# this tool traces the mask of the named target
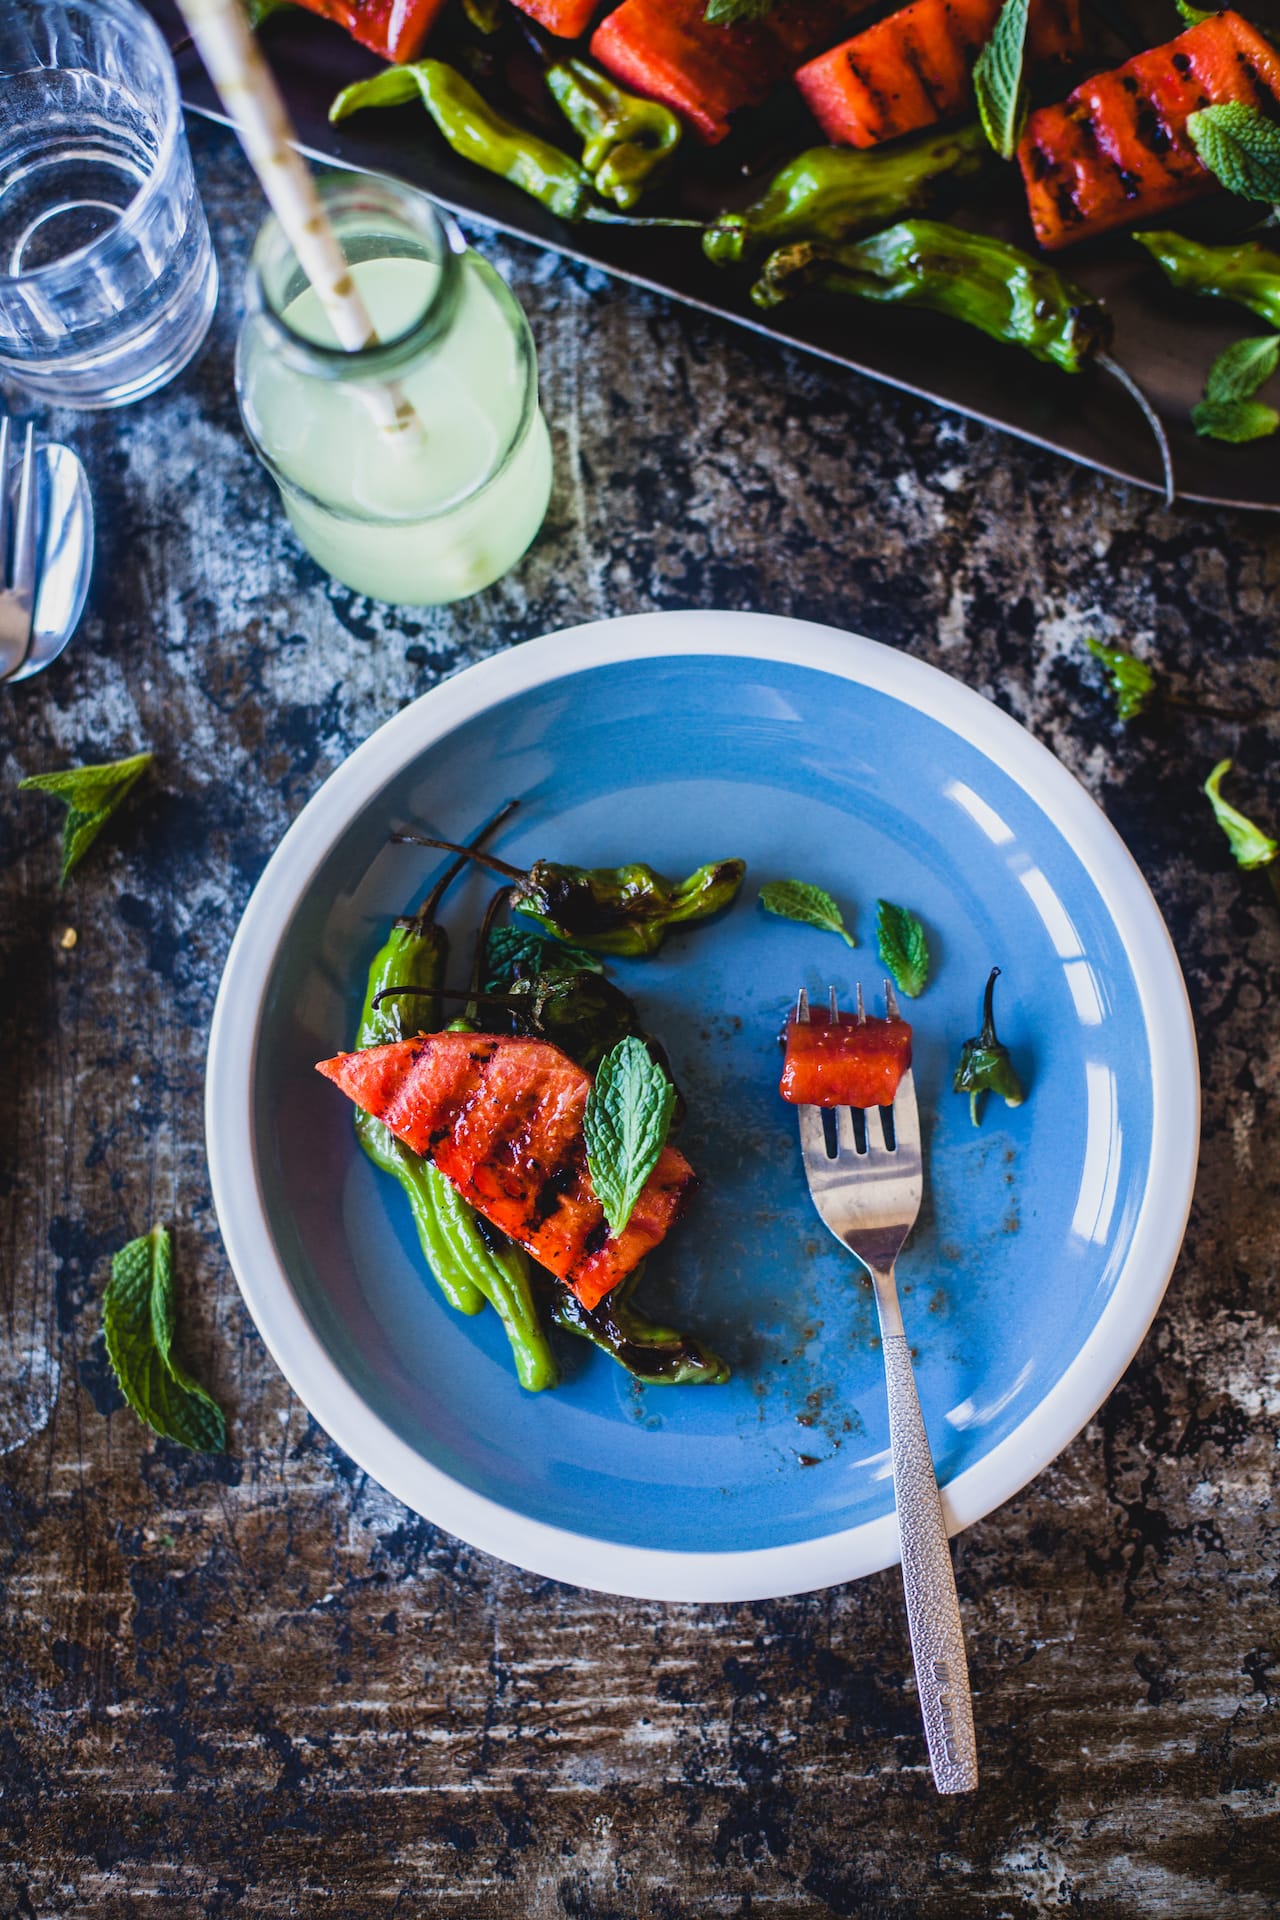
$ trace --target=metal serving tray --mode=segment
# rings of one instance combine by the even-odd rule
[[[938,316],[808,296],[763,315],[749,301],[750,270],[716,268],[704,258],[696,233],[565,224],[505,182],[455,157],[418,105],[363,113],[335,128],[327,120],[328,105],[343,86],[378,69],[379,63],[338,28],[309,14],[289,10],[270,19],[262,37],[304,146],[314,157],[403,177],[463,218],[525,239],[1014,434],[1126,481],[1156,489],[1162,484],[1155,442],[1133,399],[1102,371],[1071,377]],[[1105,302],[1115,321],[1114,354],[1162,414],[1172,446],[1179,496],[1214,504],[1280,512],[1280,440],[1235,446],[1197,438],[1188,419],[1212,360],[1230,341],[1265,331],[1262,322],[1221,301],[1183,299],[1169,290],[1156,266],[1130,239],[1119,235],[1064,255],[1062,265]],[[676,182],[655,210],[708,216],[727,204],[742,204],[781,161],[819,138],[799,103],[783,97],[743,121],[720,148],[706,150],[690,137]],[[1015,181],[1005,193],[972,206],[981,224],[1027,247],[1031,236]],[[223,117],[199,60],[189,45],[177,52],[183,95],[189,107],[216,120]],[[1177,31],[1176,13],[1167,0],[1132,0],[1124,15],[1153,45]],[[174,47],[183,40],[183,27],[171,0],[146,0]],[[1226,200],[1189,216],[1190,229],[1212,234],[1232,212]],[[566,146],[574,139],[548,102],[545,129]]]

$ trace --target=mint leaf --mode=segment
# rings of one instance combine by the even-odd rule
[[[586,1105],[584,1120],[588,1173],[612,1234],[621,1234],[666,1142],[676,1096],[672,1082],[637,1036],[625,1036],[602,1060]]]
[[[929,967],[929,953],[922,923],[912,912],[881,899],[878,903],[877,929],[880,958],[901,992],[913,998],[918,996],[926,983]]]
[[[1199,158],[1227,190],[1246,199],[1274,203],[1280,199],[1280,126],[1256,109],[1238,101],[1209,106],[1191,114],[1186,125]]]
[[[1028,98],[1024,72],[1029,0],[1006,0],[974,67],[973,80],[980,120],[990,144],[1003,159],[1012,160],[1025,125],[1028,111]]]
[[[1237,341],[1224,350],[1213,363],[1206,381],[1204,399],[1212,403],[1228,403],[1249,398],[1275,373],[1280,356],[1280,333]]]
[[[1238,444],[1269,436],[1280,426],[1280,417],[1273,408],[1253,400],[1252,395],[1275,373],[1280,357],[1280,334],[1234,342],[1215,360],[1207,377],[1203,399],[1192,409],[1191,420],[1199,435]]]
[[[1087,637],[1086,642],[1087,649],[1106,668],[1119,720],[1126,724],[1144,711],[1155,689],[1155,676],[1150,666],[1124,649],[1109,646],[1093,637]]]
[[[500,927],[490,931],[486,945],[486,992],[503,992],[511,983],[519,968],[527,974],[537,974],[551,969],[585,971],[602,974],[604,969],[599,957],[580,947],[561,942],[551,937],[516,927]]]
[[[148,751],[119,761],[30,776],[18,782],[20,789],[50,792],[67,803],[68,811],[64,826],[61,880],[62,885],[155,757]]]
[[[1243,444],[1271,436],[1280,426],[1280,413],[1264,403],[1250,400],[1224,403],[1200,402],[1192,409],[1191,418],[1197,434],[1233,444]]]
[[[839,934],[852,949],[857,942],[844,924],[840,909],[833,897],[823,889],[813,884],[792,879],[768,883],[758,892],[759,903],[771,914]]]
[[[730,26],[752,23],[766,18],[773,9],[775,0],[708,0],[703,17],[708,24]]]
[[[1197,26],[1214,17],[1214,10],[1203,10],[1188,4],[1188,0],[1175,0],[1178,13],[1188,27]]]
[[[1240,867],[1247,870],[1268,866],[1276,859],[1279,849],[1276,842],[1222,798],[1220,791],[1221,781],[1232,768],[1232,760],[1228,757],[1217,764],[1204,784],[1204,791],[1209,799],[1217,822],[1227,837],[1233,856]]]
[[[103,1295],[103,1327],[108,1357],[121,1391],[140,1418],[157,1434],[199,1451],[218,1452],[226,1449],[225,1417],[214,1400],[177,1361],[172,1351],[176,1319],[169,1234],[163,1225],[156,1225],[145,1235],[130,1242],[113,1257],[110,1279]]]
[[[293,0],[247,0],[246,12],[251,28],[257,29],[264,21],[293,4]]]

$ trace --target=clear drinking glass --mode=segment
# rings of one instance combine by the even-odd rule
[[[525,315],[503,280],[423,195],[388,179],[346,175],[317,183],[381,343],[356,352],[342,350],[280,224],[269,217],[254,247],[236,363],[238,398],[249,437],[280,489],[287,514],[304,546],[333,577],[382,601],[419,605],[447,603],[478,591],[507,572],[534,539],[546,512],[552,476],[549,436],[539,407],[535,349]],[[409,401],[422,431],[387,433],[388,391]]]
[[[134,0],[0,0],[0,370],[38,399],[78,407],[108,407],[137,399],[161,386],[185,366],[203,341],[217,298],[217,274],[206,219],[196,190],[173,63],[157,26]]]

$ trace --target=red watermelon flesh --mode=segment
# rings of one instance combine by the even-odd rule
[[[335,1056],[316,1069],[419,1154],[429,1157],[469,1203],[545,1267],[567,1282],[584,1305],[591,1309],[666,1236],[697,1180],[689,1164],[675,1148],[665,1146],[622,1234],[612,1235],[589,1181],[582,1124],[591,1078],[556,1047],[543,1041],[467,1032],[443,1032]]]

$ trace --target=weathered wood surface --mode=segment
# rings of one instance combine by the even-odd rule
[[[1274,699],[1280,522],[1162,507],[1060,463],[530,251],[488,246],[517,284],[539,340],[558,482],[547,531],[515,577],[459,609],[398,616],[331,585],[297,551],[236,423],[230,360],[239,275],[258,200],[228,138],[194,134],[226,277],[215,333],[200,362],[164,396],[117,416],[57,420],[86,454],[102,518],[92,609],[76,646],[45,677],[0,694],[0,1304],[3,1536],[0,1911],[13,1916],[448,1916],[591,1920],[878,1915],[963,1920],[1048,1912],[1249,1920],[1277,1912],[1277,1522],[1273,1496],[1280,1389],[1279,916],[1265,886],[1235,872],[1197,788],[1215,757],[1235,753],[1241,803],[1280,819],[1272,726],[1177,714],[1125,734],[1113,724],[1081,645],[1090,631],[1136,644],[1207,701],[1236,709]],[[200,1106],[206,1023],[235,920],[274,842],[327,772],[383,719],[442,675],[498,647],[582,617],[685,604],[773,609],[857,628],[941,664],[1027,721],[1104,803],[1149,874],[1188,969],[1206,1073],[1205,1151],[1190,1236],[1162,1314],[1119,1390],[1051,1470],[956,1544],[986,1776],[976,1799],[940,1803],[928,1783],[895,1572],[788,1602],[701,1609],[606,1600],[521,1575],[426,1526],[351,1467],[288,1392],[241,1306],[210,1212]],[[215,1462],[158,1443],[123,1409],[103,1364],[98,1301],[110,1251],[158,1216],[174,1223],[188,1355],[231,1412],[233,1451]],[[53,807],[14,792],[22,773],[149,746],[159,774],[60,895]]]

